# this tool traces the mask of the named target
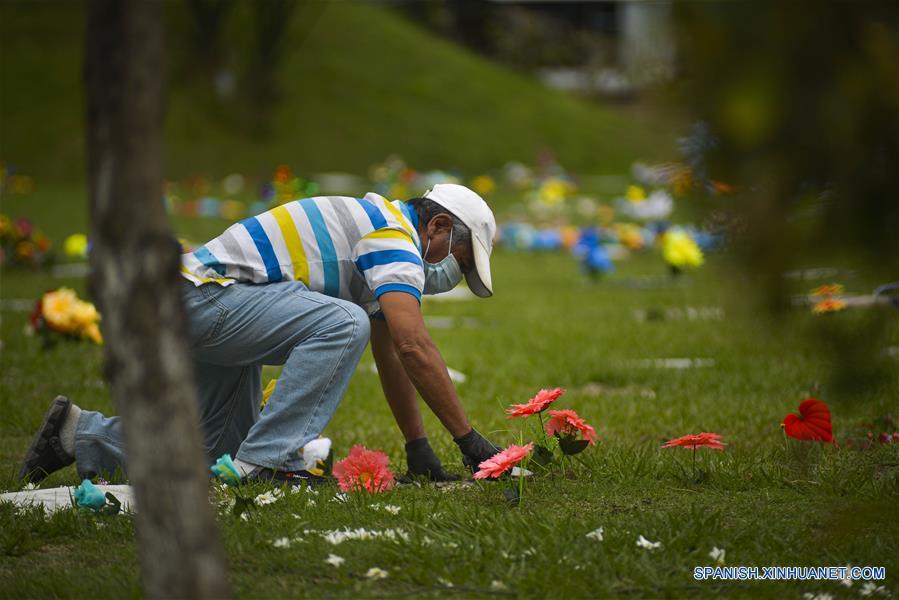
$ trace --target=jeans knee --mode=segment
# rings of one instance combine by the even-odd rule
[[[352,343],[362,349],[364,349],[368,342],[370,337],[370,324],[368,314],[360,306],[353,304],[348,304],[346,307],[348,314],[346,321],[346,325],[352,337]]]

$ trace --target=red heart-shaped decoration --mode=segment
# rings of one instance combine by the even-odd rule
[[[801,403],[799,407],[799,415],[792,413],[787,415],[783,422],[784,430],[789,437],[802,440],[811,440],[829,442],[833,442],[831,416],[828,406],[823,402],[814,398],[809,398]]]

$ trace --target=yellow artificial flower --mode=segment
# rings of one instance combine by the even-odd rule
[[[481,175],[472,179],[472,187],[474,191],[480,195],[487,195],[494,191],[496,185],[494,180],[489,175]]]
[[[696,243],[686,232],[679,230],[675,230],[666,232],[662,239],[662,252],[664,260],[670,265],[678,268],[693,267],[693,268],[701,266],[704,261],[703,253]]]
[[[87,256],[88,241],[86,235],[78,233],[68,236],[64,242],[63,248],[66,255],[72,257],[83,258]]]
[[[840,311],[845,309],[847,305],[846,301],[832,298],[828,298],[817,303],[813,306],[812,311],[815,314],[822,314]]]
[[[6,234],[12,231],[12,223],[10,219],[6,215],[0,214],[0,235]]]
[[[262,393],[262,397],[261,408],[265,407],[270,397],[274,391],[277,383],[277,379],[272,379],[266,386]]]
[[[42,309],[43,317],[49,326],[53,329],[64,332],[71,332],[73,329],[72,314],[72,310],[76,302],[78,301],[74,291],[68,288],[63,287],[45,294],[42,301]]]
[[[74,326],[82,329],[95,324],[100,320],[100,316],[93,303],[77,300],[73,304],[70,310],[70,319]]]
[[[545,204],[550,205],[555,205],[564,201],[568,195],[574,191],[574,186],[570,183],[564,180],[553,177],[544,181],[539,190],[538,195],[539,200]]]
[[[400,183],[396,183],[391,186],[389,193],[389,199],[405,199],[409,197],[408,188],[404,184]]]
[[[644,189],[640,186],[634,185],[629,185],[626,192],[626,197],[628,201],[635,203],[643,202],[646,198],[646,194]]]
[[[636,225],[628,223],[618,223],[615,227],[618,237],[618,238],[622,245],[632,250],[640,250],[643,246],[643,236],[640,228]]]
[[[100,331],[97,323],[92,323],[85,327],[82,331],[82,336],[85,338],[90,340],[99,345],[102,345],[103,341],[102,335]]]

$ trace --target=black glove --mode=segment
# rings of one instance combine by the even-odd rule
[[[475,430],[473,428],[470,432],[459,438],[454,438],[454,440],[461,450],[463,457],[463,463],[470,471],[475,472],[479,469],[478,465],[482,462],[492,457],[501,450]]]
[[[407,478],[411,479],[418,476],[424,476],[433,481],[456,481],[462,479],[457,475],[449,474],[444,470],[441,462],[432,449],[427,438],[425,437],[405,443],[408,467]]]

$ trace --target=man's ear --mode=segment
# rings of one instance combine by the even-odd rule
[[[449,215],[441,214],[432,218],[428,225],[428,233],[433,236],[439,233],[448,232],[452,229],[453,223],[452,219]]]

